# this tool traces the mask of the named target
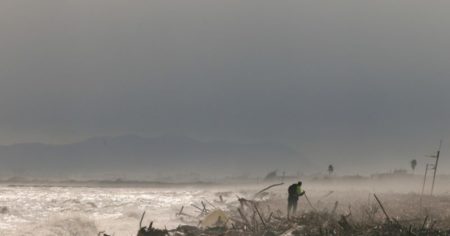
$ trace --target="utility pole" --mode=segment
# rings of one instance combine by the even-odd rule
[[[426,165],[424,177],[423,182],[421,194],[421,199],[422,197],[423,196],[426,182],[427,174],[430,164],[428,162]]]
[[[434,170],[432,184],[430,195],[433,195],[434,185],[435,187],[435,181],[437,170],[440,154],[440,152],[442,144],[442,140],[440,140],[439,148],[438,149],[436,153],[436,155],[430,156],[428,157],[435,158],[435,163],[433,167]]]
[[[434,168],[433,164],[427,163],[425,168],[425,172],[423,182],[420,198],[420,207],[422,210],[422,202],[425,189],[427,176],[428,172],[428,170],[434,169]]]

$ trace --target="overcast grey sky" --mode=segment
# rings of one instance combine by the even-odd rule
[[[186,0],[2,0],[0,6],[0,143],[33,142],[67,143],[98,135],[116,135],[134,133],[149,136],[164,134],[186,135],[202,139],[268,140],[288,143],[308,157],[326,162],[348,161],[357,166],[386,166],[385,160],[393,160],[394,166],[407,167],[410,159],[419,158],[434,150],[440,138],[447,139],[444,146],[450,143],[450,1],[392,0],[362,1],[288,0],[284,1]]]

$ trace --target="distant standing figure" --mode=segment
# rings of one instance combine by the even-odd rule
[[[299,197],[304,195],[305,193],[306,192],[301,189],[302,183],[300,180],[299,182],[291,185],[288,189],[288,194],[289,194],[288,198],[287,217],[289,218],[291,214],[291,210],[292,210],[292,214],[295,214],[296,213],[298,201]]]

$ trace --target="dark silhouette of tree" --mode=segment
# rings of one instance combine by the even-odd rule
[[[414,158],[413,160],[411,160],[410,164],[414,174],[415,170],[415,169],[417,165],[417,162]]]
[[[328,167],[328,170],[329,176],[334,172],[334,168],[333,165],[330,164]]]
[[[269,172],[264,179],[267,180],[271,180],[277,178],[277,170],[274,171],[270,172]]]

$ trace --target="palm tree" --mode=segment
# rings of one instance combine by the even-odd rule
[[[414,160],[411,160],[410,164],[414,174],[415,170],[417,163],[416,159],[412,159]]]
[[[329,176],[334,172],[334,168],[333,165],[330,164],[328,167],[328,170]]]

